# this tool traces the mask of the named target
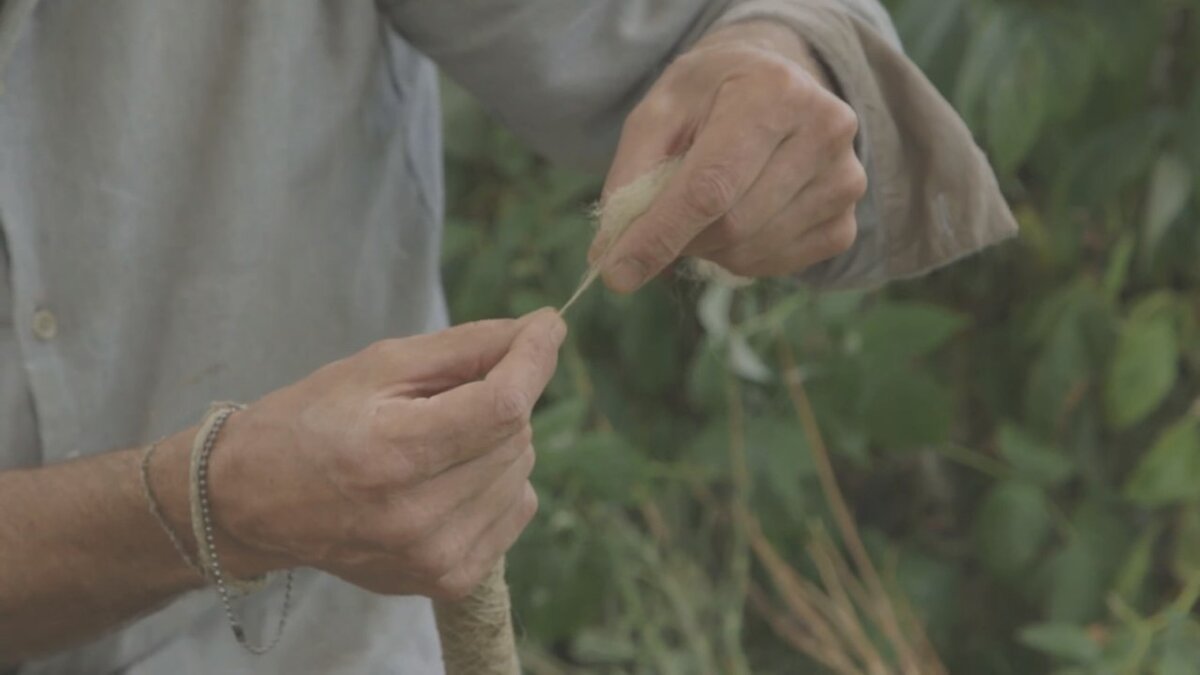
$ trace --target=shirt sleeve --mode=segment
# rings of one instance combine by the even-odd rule
[[[1014,234],[1017,229],[986,159],[958,115],[904,54],[887,12],[874,0],[458,0],[390,0],[381,4],[399,33],[434,60],[499,119],[541,153],[556,161],[602,171],[611,159],[624,119],[669,61],[710,30],[739,21],[769,19],[793,27],[816,52],[861,120],[857,149],[868,175],[869,189],[858,208],[859,238],[850,251],[806,271],[802,279],[820,288],[866,287],[920,274]]]

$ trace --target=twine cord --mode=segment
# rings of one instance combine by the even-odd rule
[[[434,602],[438,631],[441,639],[446,675],[519,675],[520,671],[511,619],[509,590],[504,577],[505,566],[503,557],[473,592],[464,600],[456,602]]]
[[[509,591],[504,577],[505,564],[503,557],[473,592],[464,600],[457,602],[434,602],[435,611],[447,675],[520,675],[520,670],[511,619]],[[589,265],[578,286],[559,310],[560,317],[593,285],[609,262],[615,245],[634,220],[644,214],[678,170],[683,157],[673,157],[662,162],[632,182],[614,192],[595,209],[593,217],[604,248]],[[690,277],[736,286],[746,284],[748,280],[735,276],[714,263],[692,258],[688,268]]]

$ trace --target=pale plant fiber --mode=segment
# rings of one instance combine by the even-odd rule
[[[645,213],[681,167],[683,158],[678,156],[666,159],[635,180],[614,192],[595,209],[593,217],[597,228],[597,237],[604,242],[602,251],[589,266],[577,288],[558,312],[562,315],[598,279],[603,269],[610,263],[611,251],[633,222]],[[693,258],[687,260],[682,270],[684,276],[700,281],[708,281],[736,287],[748,284],[752,280],[735,275],[712,261]]]
[[[509,592],[504,577],[503,558],[466,599],[458,602],[435,602],[435,611],[447,675],[519,675],[520,667],[512,627]],[[633,221],[646,212],[683,163],[681,156],[665,160],[637,179],[614,192],[594,210],[598,236],[604,242],[602,251],[589,266],[576,290],[558,311],[561,316],[596,281],[607,264],[614,246]],[[689,260],[689,277],[737,286],[749,282],[708,261]]]

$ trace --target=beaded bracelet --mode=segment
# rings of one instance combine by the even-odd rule
[[[195,438],[192,448],[190,471],[190,488],[193,528],[197,542],[199,564],[214,584],[235,639],[243,648],[254,654],[263,654],[271,650],[281,639],[289,614],[293,584],[293,570],[287,570],[282,608],[275,634],[268,643],[260,645],[249,643],[244,628],[233,610],[232,601],[235,591],[248,592],[265,584],[267,575],[246,581],[226,576],[222,569],[215,545],[211,502],[209,496],[208,467],[210,458],[218,436],[224,424],[233,413],[243,409],[243,405],[225,402],[212,405]]]

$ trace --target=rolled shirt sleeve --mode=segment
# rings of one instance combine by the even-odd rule
[[[766,19],[794,27],[828,68],[844,97],[860,117],[858,151],[868,176],[868,192],[858,207],[859,237],[850,251],[807,270],[801,278],[819,288],[863,288],[921,274],[1015,234],[1016,225],[986,159],[959,116],[903,52],[890,18],[876,0],[508,0],[458,0],[454,2],[395,0],[383,4],[397,30],[482,101],[494,115],[541,153],[556,161],[602,171],[610,160],[626,116],[670,60],[707,32],[740,21]]]

